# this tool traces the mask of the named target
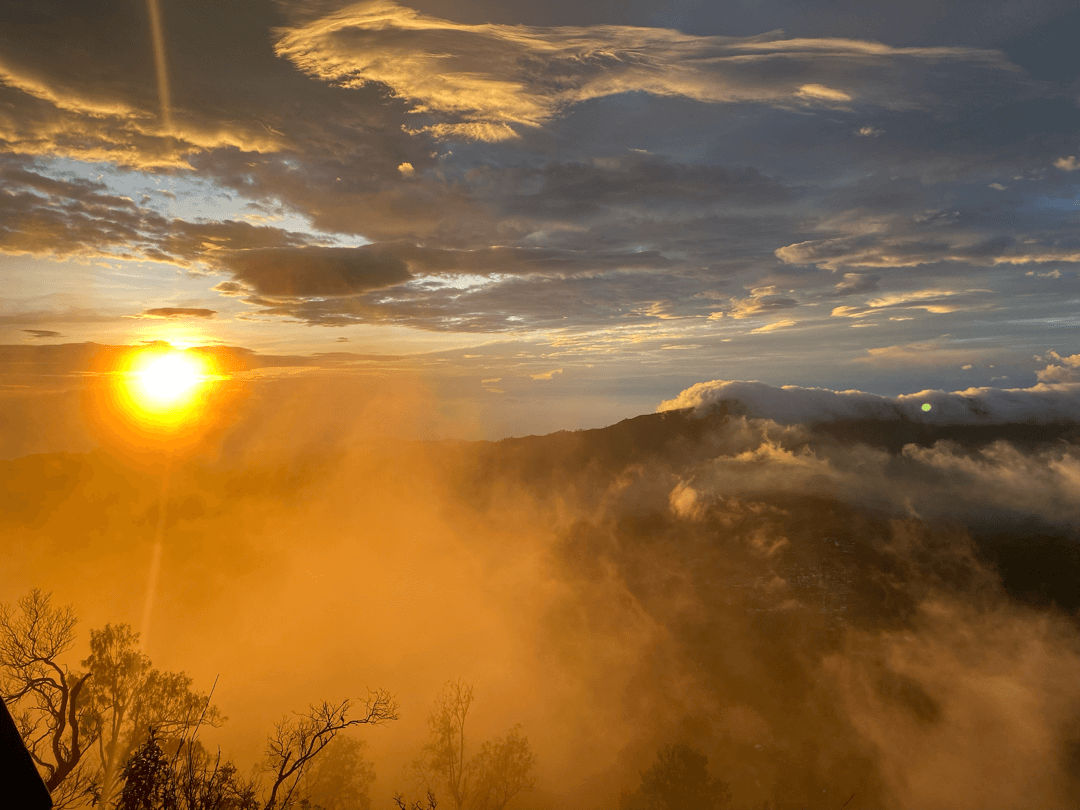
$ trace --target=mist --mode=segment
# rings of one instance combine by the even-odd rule
[[[347,417],[334,404],[357,387],[280,379],[231,404],[220,426],[166,454],[100,440],[90,451],[20,455],[1,464],[6,571],[0,600],[10,603],[32,584],[75,606],[82,631],[111,622],[139,625],[160,505],[164,554],[143,647],[160,668],[187,671],[204,690],[217,678],[213,701],[229,719],[202,739],[248,768],[260,762],[267,730],[282,716],[323,698],[361,696],[375,686],[391,690],[401,706],[398,722],[357,732],[376,771],[372,806],[388,806],[392,793],[422,794],[415,763],[428,737],[427,717],[444,683],[460,679],[476,689],[468,733],[475,744],[519,723],[535,754],[535,788],[517,795],[509,807],[619,807],[664,745],[684,744],[707,756],[710,772],[727,785],[732,807],[1066,807],[1078,801],[1080,631],[1076,626],[1080,476],[1077,426],[1051,407],[1052,418],[983,423],[908,415],[823,421],[789,410],[781,420],[756,415],[754,402],[727,398],[642,416],[603,429],[488,442],[407,439],[437,409],[422,384],[373,386]]]

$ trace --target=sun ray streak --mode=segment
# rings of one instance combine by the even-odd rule
[[[140,642],[145,650],[149,640],[152,615],[159,580],[164,548],[164,539],[168,496],[171,478],[173,457],[170,453],[164,465],[158,505],[155,532],[147,578],[143,608],[139,628]]]
[[[147,6],[150,22],[158,94],[159,98],[162,129],[169,133],[172,129],[171,97],[163,31],[162,18],[159,0],[147,0]]]

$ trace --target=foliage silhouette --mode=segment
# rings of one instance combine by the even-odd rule
[[[94,744],[98,732],[91,716],[91,702],[87,687],[91,673],[73,671],[60,660],[75,641],[76,616],[70,606],[53,606],[51,594],[34,588],[13,607],[0,605],[0,694],[7,703],[28,751],[38,767],[58,809],[97,797],[97,783],[85,759],[87,752]]]
[[[461,680],[448,682],[439,696],[429,717],[430,738],[421,755],[419,764],[421,772],[450,796],[455,810],[503,810],[519,793],[532,789],[535,783],[533,772],[535,760],[529,742],[519,726],[515,726],[502,736],[482,743],[477,753],[469,758],[467,754],[466,722],[473,702],[473,686]]]
[[[718,810],[727,806],[730,799],[728,788],[725,783],[709,774],[707,756],[684,744],[674,744],[661,747],[653,764],[641,774],[641,783],[636,790],[622,797],[621,810]]]

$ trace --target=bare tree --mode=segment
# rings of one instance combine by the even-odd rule
[[[344,729],[363,724],[380,724],[398,718],[396,701],[386,690],[376,690],[369,693],[358,717],[348,718],[352,703],[348,698],[336,704],[327,701],[311,706],[308,713],[280,721],[268,739],[266,760],[267,770],[274,776],[264,810],[284,810],[293,806],[293,795],[301,778],[314,758]]]
[[[437,782],[450,796],[456,810],[503,810],[516,795],[534,786],[533,769],[535,760],[527,738],[516,725],[502,737],[483,742],[475,754],[468,757],[467,746],[466,721],[473,702],[473,686],[459,680],[448,682],[444,687],[429,718],[430,740],[420,757],[420,769]]]
[[[9,705],[31,757],[42,772],[45,783],[59,808],[95,792],[94,782],[84,767],[84,757],[96,740],[97,731],[91,718],[87,687],[90,673],[73,673],[60,660],[74,642],[76,618],[71,606],[53,607],[50,594],[35,589],[19,600],[14,609],[6,605],[0,606],[0,693]]]
[[[439,777],[454,803],[455,810],[460,810],[464,806],[469,787],[466,776],[465,731],[466,720],[473,701],[473,687],[460,679],[446,683],[429,718],[431,739],[425,749],[426,766],[429,771]]]
[[[437,810],[438,803],[434,794],[431,790],[427,790],[426,800],[416,800],[409,804],[403,795],[399,793],[394,795],[393,800],[396,806],[401,810]]]
[[[166,756],[155,730],[130,755],[121,773],[116,810],[287,810],[291,808],[313,808],[312,802],[301,794],[300,786],[311,787],[311,782],[305,778],[330,744],[342,730],[357,725],[382,723],[397,718],[397,707],[392,697],[385,691],[373,691],[364,703],[360,716],[350,718],[351,700],[313,705],[307,713],[282,720],[268,738],[267,763],[272,779],[264,800],[259,798],[260,788],[257,780],[243,780],[233,762],[222,762],[220,753],[213,759],[192,734],[174,741],[176,749],[171,758]],[[344,756],[327,764],[331,770],[343,764],[353,771],[360,767],[361,786],[360,797],[366,799],[366,786],[373,778],[369,762],[356,760],[360,742],[340,749]],[[349,775],[338,772],[326,775],[339,781]],[[346,805],[351,810],[359,805],[351,803]]]

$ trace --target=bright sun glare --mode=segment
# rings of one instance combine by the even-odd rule
[[[183,409],[195,396],[200,388],[208,379],[204,363],[197,357],[186,352],[174,351],[148,353],[138,358],[130,370],[130,391],[135,404],[142,409],[155,412],[169,412]]]

